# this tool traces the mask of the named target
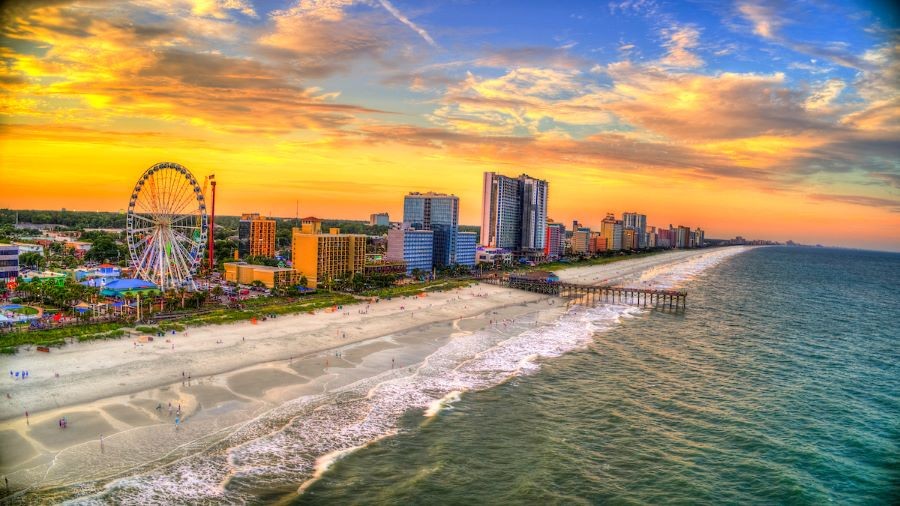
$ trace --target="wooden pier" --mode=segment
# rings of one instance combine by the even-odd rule
[[[611,286],[598,286],[533,279],[506,275],[502,276],[482,276],[475,278],[481,282],[539,293],[563,297],[579,301],[584,304],[591,305],[599,303],[624,304],[675,311],[684,311],[686,307],[687,292],[682,290],[649,289]]]

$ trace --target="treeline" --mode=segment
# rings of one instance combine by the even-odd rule
[[[18,210],[0,209],[0,225],[11,225],[16,223],[17,217],[19,223],[45,224],[58,224],[70,229],[99,228],[124,228],[126,223],[126,217],[125,213],[110,212],[65,211],[35,210]]]
[[[70,229],[101,228],[126,228],[126,214],[122,212],[107,212],[36,210],[20,210],[0,209],[0,226],[16,224],[18,214],[18,223],[45,224],[58,224]],[[372,226],[366,221],[325,219],[322,223],[323,231],[335,227],[340,228],[342,233],[362,234],[374,236],[384,235],[388,232],[389,226]],[[236,234],[240,216],[216,216],[217,238],[223,238]],[[300,226],[298,220],[291,218],[272,218],[276,221],[277,239],[280,245],[290,244],[291,228]],[[481,228],[477,226],[461,225],[458,230],[478,233]]]

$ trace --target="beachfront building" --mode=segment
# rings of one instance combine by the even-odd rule
[[[249,256],[255,256],[271,258],[275,257],[276,253],[276,224],[275,220],[269,219],[257,213],[246,213],[242,215],[238,225],[238,254],[240,258],[245,258]]]
[[[225,280],[231,282],[247,285],[252,284],[256,281],[260,282],[268,288],[277,288],[293,286],[300,284],[301,274],[293,269],[289,268],[250,264],[243,262],[226,262],[224,266]]]
[[[626,230],[630,230],[634,231],[634,241],[631,249],[642,249],[647,247],[646,229],[647,229],[647,216],[639,213],[624,212],[622,218],[623,228]]]
[[[601,234],[606,240],[606,249],[613,251],[618,251],[622,249],[622,241],[623,225],[621,221],[617,220],[612,213],[608,213],[601,223]]]
[[[476,232],[459,232],[457,239],[456,264],[473,268],[476,264],[476,258],[477,236]]]
[[[19,275],[19,247],[11,244],[0,244],[0,287],[5,287],[12,283],[14,285]]]
[[[476,251],[476,260],[477,264],[486,264],[490,266],[496,266],[513,264],[513,255],[510,251],[499,248],[490,248],[478,247]]]
[[[603,235],[598,232],[592,232],[589,247],[591,254],[595,254],[607,251],[606,238],[602,236]]]
[[[548,259],[553,260],[563,257],[565,252],[565,226],[561,223],[556,223],[549,219],[546,229],[545,251],[545,255]]]
[[[698,227],[694,232],[694,247],[700,248],[705,247],[705,234],[702,229]]]
[[[384,259],[390,261],[405,261],[407,276],[415,270],[425,272],[430,272],[434,264],[433,260],[434,246],[434,230],[419,230],[412,228],[408,223],[394,224],[388,232],[388,246]]]
[[[315,288],[322,283],[329,283],[334,279],[347,275],[363,272],[366,258],[366,236],[362,234],[341,234],[339,228],[331,228],[327,234],[323,233],[320,219],[312,217],[301,219],[301,227],[292,229],[292,261],[294,269],[307,278],[307,287]]]
[[[689,227],[685,226],[678,226],[675,230],[675,242],[674,247],[679,249],[690,248],[691,246],[691,231]]]
[[[661,228],[657,229],[657,247],[666,248],[672,248],[674,245],[674,233],[670,224],[668,228]]]
[[[481,239],[482,246],[501,248],[513,251],[518,255],[530,257],[540,257],[544,255],[546,241],[548,181],[539,180],[522,173],[517,179],[501,175],[494,172],[485,172],[483,179]]]
[[[386,211],[381,213],[375,213],[370,215],[369,222],[369,226],[389,226],[390,224],[389,214]]]
[[[573,232],[572,241],[572,252],[577,255],[590,255],[590,248],[591,232],[590,228],[582,227]]]
[[[433,231],[433,266],[438,267],[450,266],[456,263],[456,257],[458,229],[459,200],[457,196],[440,193],[429,192],[425,193],[412,192],[404,197],[404,215],[403,222],[413,229]]]

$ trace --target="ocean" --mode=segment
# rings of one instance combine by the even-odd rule
[[[900,504],[900,279],[900,254],[812,248],[766,247],[733,256],[683,282],[689,292],[688,309],[682,316],[652,311],[626,318],[612,328],[595,331],[588,346],[542,361],[536,372],[511,378],[495,387],[466,393],[427,418],[418,410],[404,414],[396,434],[341,458],[291,504]]]
[[[646,273],[639,281],[688,289],[687,311],[676,314],[617,305],[573,308],[550,318],[551,307],[485,329],[435,341],[419,341],[419,360],[322,394],[301,397],[227,431],[215,441],[201,441],[174,454],[174,460],[137,469],[130,475],[37,495],[46,499],[95,504],[634,504],[890,504],[900,500],[900,324],[900,254],[805,248],[722,249]]]

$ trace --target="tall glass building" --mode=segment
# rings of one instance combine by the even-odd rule
[[[523,174],[516,178],[507,177],[493,172],[484,172],[481,242],[484,247],[502,248],[525,254],[543,254],[546,246],[548,183]]]
[[[410,227],[416,230],[429,230],[434,232],[433,241],[433,261],[435,266],[440,267],[452,265],[457,262],[456,258],[458,227],[459,200],[457,196],[430,192],[426,193],[413,192],[404,197],[404,215],[403,222],[408,223]]]
[[[477,235],[475,232],[459,232],[457,238],[456,263],[463,266],[474,267],[476,263],[476,257]]]
[[[385,259],[395,261],[406,261],[406,271],[408,276],[416,269],[430,274],[433,264],[434,231],[426,230],[416,230],[408,227],[408,223],[392,227],[388,232],[388,246]]]
[[[622,220],[624,228],[627,230],[634,230],[638,249],[639,248],[647,248],[647,219],[646,215],[636,213],[624,212]]]

